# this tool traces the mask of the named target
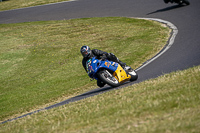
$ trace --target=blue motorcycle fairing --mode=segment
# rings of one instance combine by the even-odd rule
[[[114,72],[115,72],[118,67],[118,63],[107,60],[102,61],[93,57],[94,58],[90,59],[86,62],[86,66],[88,74],[90,77],[98,80],[97,73],[100,69],[104,68],[108,70],[110,70]]]

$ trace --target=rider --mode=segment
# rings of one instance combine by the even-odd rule
[[[128,67],[128,69],[131,67],[126,66],[126,63],[124,63],[117,58],[113,53],[109,53],[96,49],[90,50],[92,49],[88,48],[90,47],[85,45],[81,47],[80,51],[83,57],[82,64],[86,71],[87,73],[86,64],[87,60],[93,57],[97,57],[99,59],[107,59],[111,61],[116,62],[121,65],[122,68],[125,69],[123,68]],[[99,87],[103,87],[105,84],[102,82],[97,80],[97,84]]]

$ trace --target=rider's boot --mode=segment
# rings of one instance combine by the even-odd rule
[[[99,80],[97,80],[97,86],[101,87],[100,88],[105,86],[105,83]]]

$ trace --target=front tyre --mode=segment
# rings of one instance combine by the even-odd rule
[[[113,87],[116,87],[120,85],[119,81],[108,71],[106,70],[101,70],[103,71],[99,71],[97,74],[100,80],[109,85]]]
[[[131,75],[131,77],[130,81],[136,81],[138,79],[138,75],[133,69],[132,71],[127,73],[130,75]]]

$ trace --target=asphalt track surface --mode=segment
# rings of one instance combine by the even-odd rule
[[[200,65],[200,4],[199,0],[189,0],[191,4],[188,6],[179,6],[175,4],[166,4],[161,0],[96,0],[78,0],[74,1],[68,2],[63,2],[55,4],[46,5],[14,10],[0,12],[0,24],[9,23],[15,23],[36,21],[59,20],[80,18],[97,17],[128,17],[151,18],[156,18],[164,20],[173,23],[178,30],[178,33],[171,47],[157,58],[147,65],[138,70],[137,72],[139,76],[138,80],[135,82],[131,82],[116,88],[112,88],[107,86],[103,88],[97,88],[95,89],[57,104],[29,113],[19,117],[2,122],[1,124],[24,117],[31,114],[66,104],[88,97],[96,95],[110,90],[117,89],[152,78],[155,78],[166,73],[169,73],[173,71],[182,70],[195,66]]]

